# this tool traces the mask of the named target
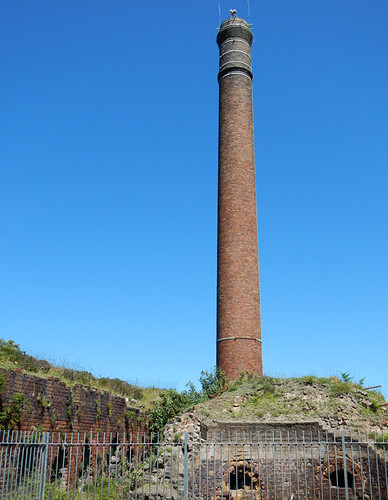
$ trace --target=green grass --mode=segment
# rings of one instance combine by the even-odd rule
[[[96,377],[90,372],[82,370],[77,370],[66,367],[57,366],[45,360],[37,359],[20,349],[20,346],[11,340],[0,339],[0,368],[11,369],[19,368],[26,372],[45,378],[51,376],[58,378],[68,386],[72,387],[76,384],[80,384],[92,388],[106,391],[119,396],[128,398],[130,401],[134,399],[148,408],[163,390],[153,387],[144,388],[116,378],[114,379],[104,377],[100,378]],[[0,376],[0,393],[4,385],[4,377]]]
[[[245,374],[238,379],[229,383],[227,389],[220,397],[220,401],[206,403],[201,415],[205,416],[204,409],[208,411],[213,419],[241,419],[282,417],[293,419],[333,419],[344,420],[351,425],[354,421],[358,426],[362,420],[374,426],[380,425],[384,418],[384,408],[380,405],[385,402],[383,395],[378,392],[368,391],[359,383],[352,382],[353,378],[349,373],[345,372],[338,376],[328,377],[318,377],[314,375],[307,375],[302,377],[284,378],[278,378],[266,376],[260,377]],[[240,407],[239,413],[235,411],[232,406],[234,402],[238,402]]]

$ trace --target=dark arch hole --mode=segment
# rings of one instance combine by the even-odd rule
[[[235,473],[231,473],[230,476],[230,490],[234,490],[247,488],[251,488],[251,479],[247,473],[247,471],[243,472],[245,471],[242,469],[238,469],[237,474]]]
[[[341,488],[345,487],[345,472],[342,468],[340,470],[332,472],[330,475],[330,479],[332,486],[341,487]],[[353,487],[353,476],[350,472],[346,472],[347,476],[348,489]]]
[[[120,443],[119,435],[117,432],[115,436],[112,440],[111,447],[111,455],[113,455],[115,454],[118,447]]]
[[[60,446],[58,450],[58,454],[57,455],[54,459],[52,463],[51,472],[51,476],[54,477],[62,476],[63,472],[63,471],[67,466],[67,450],[64,446]]]
[[[79,474],[80,476],[90,467],[91,463],[91,452],[88,438],[86,438],[83,447],[82,454],[82,458],[81,456],[82,461],[81,465],[79,468]]]

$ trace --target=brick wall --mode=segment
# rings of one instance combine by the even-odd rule
[[[0,374],[6,378],[6,383],[0,398],[0,410],[6,408],[16,393],[23,393],[28,401],[27,406],[22,412],[20,422],[15,426],[15,430],[30,431],[36,430],[53,432],[108,433],[116,433],[133,432],[140,433],[147,432],[146,416],[136,408],[130,407],[124,398],[99,390],[76,384],[72,387],[68,387],[59,379],[52,377],[44,378],[24,373],[19,369],[10,370],[0,369]]]
[[[225,21],[221,26],[217,39],[220,50],[219,93],[219,169],[218,192],[218,248],[217,271],[217,366],[223,370],[229,379],[235,379],[243,372],[251,372],[262,376],[261,330],[258,255],[253,116],[251,55],[252,33],[245,21],[236,18]]]

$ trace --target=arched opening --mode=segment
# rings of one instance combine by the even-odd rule
[[[52,478],[56,478],[62,476],[63,476],[65,470],[67,466],[68,460],[67,453],[67,449],[63,445],[59,447],[57,456],[54,459],[52,463],[51,470],[51,476]]]
[[[116,451],[120,444],[119,434],[117,431],[114,438],[112,438],[111,446],[110,444],[111,454],[112,456],[115,455]]]
[[[258,472],[257,466],[250,460],[246,460],[238,458],[235,462],[232,462],[229,469],[224,476],[222,489],[224,493],[229,491],[230,497],[234,499],[237,491],[246,492],[251,492],[253,491],[258,492],[262,487]],[[247,495],[251,495],[251,493],[247,493]]]
[[[342,469],[334,471],[330,474],[330,481],[332,486],[343,488],[346,486],[345,483],[345,472],[346,474],[347,480],[347,484],[348,488],[352,488],[353,486],[353,476],[350,472],[346,471],[346,472]]]
[[[230,490],[251,489],[252,489],[252,481],[251,474],[241,468],[237,469],[237,473],[234,471],[230,473],[229,482],[230,486]]]
[[[90,439],[86,438],[82,448],[81,464],[79,467],[79,476],[80,476],[91,467],[91,452],[90,447],[89,440]]]

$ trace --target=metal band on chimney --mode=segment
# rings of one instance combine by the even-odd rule
[[[220,47],[220,66],[218,76],[219,83],[227,74],[239,74],[243,73],[251,79],[253,79],[251,64],[250,48],[253,40],[253,36],[248,23],[241,19],[235,18],[236,19],[224,21],[221,26],[217,37],[217,41]],[[230,46],[225,47],[226,43],[231,43],[236,44],[236,48],[231,50]]]
[[[239,336],[241,337],[232,336],[234,337],[226,337],[217,339],[217,342],[219,342],[227,340],[240,340],[238,339],[247,340],[251,340],[256,341],[262,343],[262,340],[257,338],[253,338],[244,336]]]

